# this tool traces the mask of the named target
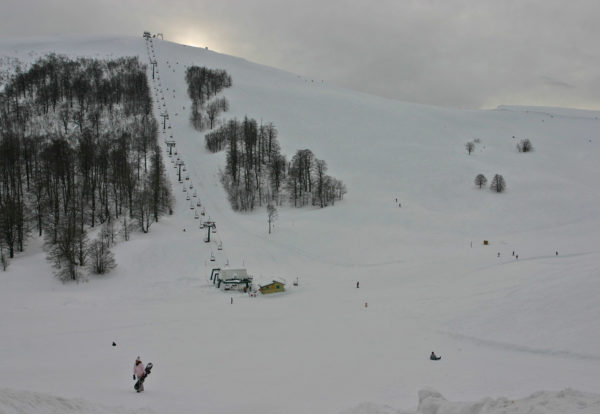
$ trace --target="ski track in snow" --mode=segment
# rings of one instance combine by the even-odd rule
[[[522,353],[526,353],[546,356],[556,358],[554,357],[589,361],[600,361],[600,357],[592,354],[580,353],[572,351],[537,348],[521,345],[501,342],[473,337],[466,335],[440,330],[439,332],[452,338],[461,341],[467,341],[476,345],[481,346]]]

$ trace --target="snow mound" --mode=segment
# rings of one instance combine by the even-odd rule
[[[416,411],[410,412],[393,409],[389,407],[372,403],[363,403],[352,409],[343,412],[343,414],[560,414],[577,412],[579,414],[596,414],[600,412],[600,395],[580,392],[572,389],[567,389],[557,392],[549,392],[543,391],[535,393],[521,400],[512,400],[505,398],[492,399],[486,398],[476,402],[449,402],[437,391],[429,389],[419,391],[419,405]]]
[[[155,413],[151,410],[146,408],[134,410],[111,407],[106,407],[79,399],[69,399],[36,392],[0,389],[0,413],[5,414],[67,414],[71,413],[84,414],[150,414]]]

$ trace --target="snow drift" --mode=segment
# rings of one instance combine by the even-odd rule
[[[58,397],[38,392],[20,391],[5,389],[0,389],[0,413],[5,414],[154,414],[155,412],[149,409],[138,409],[134,410],[122,408],[105,406],[88,402],[81,399],[71,399]]]
[[[346,410],[341,414],[509,414],[563,414],[567,413],[596,414],[600,411],[600,394],[584,393],[569,389],[558,392],[537,392],[525,398],[517,400],[512,400],[505,398],[492,399],[486,398],[476,402],[448,402],[439,392],[429,389],[419,391],[419,404],[416,411],[399,411],[388,406],[384,406],[371,403],[364,403],[352,409]]]

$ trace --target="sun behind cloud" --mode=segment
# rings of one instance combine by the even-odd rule
[[[217,46],[213,43],[211,43],[210,38],[201,32],[194,29],[189,29],[183,28],[178,30],[173,33],[172,39],[174,42],[194,47],[204,48],[207,47],[214,50]]]

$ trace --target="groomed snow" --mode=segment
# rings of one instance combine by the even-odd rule
[[[110,412],[206,413],[394,413],[401,409],[421,413],[521,413],[598,412],[600,334],[596,326],[600,316],[600,217],[598,188],[600,113],[568,109],[505,107],[492,111],[463,111],[409,104],[362,94],[209,51],[154,39],[159,75],[154,92],[165,97],[174,139],[203,205],[219,229],[215,240],[208,245],[169,166],[177,203],[175,214],[152,225],[150,235],[137,234],[114,248],[118,267],[110,276],[65,286],[54,279],[38,240],[32,238],[26,251],[0,277],[0,413],[12,400],[22,404],[82,404],[81,412],[106,412],[99,405],[117,408]],[[330,174],[344,181],[349,191],[343,201],[325,209],[280,208],[274,232],[268,236],[265,209],[245,214],[232,212],[218,181],[218,169],[224,165],[224,154],[206,154],[203,135],[191,129],[184,73],[190,63],[225,69],[233,76],[233,87],[224,92],[232,108],[223,118],[250,116],[277,125],[283,152],[290,158],[297,149],[308,148],[327,162]],[[48,39],[44,41],[0,42],[0,54],[30,61],[48,52],[99,57],[138,55],[147,62],[146,44],[141,38]],[[286,294],[255,298],[219,291],[208,282],[213,251],[219,266],[245,267],[258,278],[300,279],[298,288],[288,283]],[[136,354],[156,365],[142,395],[134,393],[131,369]],[[477,189],[472,182],[477,173],[504,175],[509,189],[503,195]],[[536,151],[520,154],[514,146],[529,137]],[[432,392],[418,392],[431,387],[451,401],[478,401],[473,403],[448,403]],[[474,154],[466,155],[465,142],[479,138]],[[430,351],[443,355],[442,361],[428,361]]]

